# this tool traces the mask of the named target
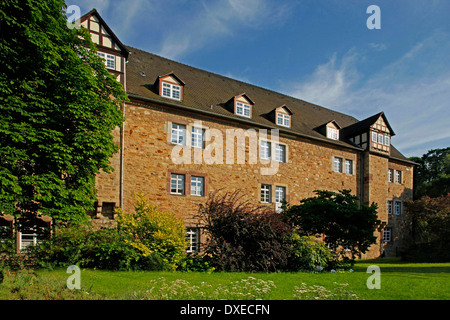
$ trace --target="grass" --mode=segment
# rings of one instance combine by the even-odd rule
[[[450,263],[402,263],[395,259],[364,260],[357,262],[353,272],[321,273],[218,273],[178,272],[146,272],[110,271],[83,269],[81,273],[81,290],[61,291],[69,275],[65,269],[50,270],[38,270],[35,276],[44,281],[46,292],[59,291],[55,298],[76,299],[135,299],[139,298],[194,299],[204,298],[249,299],[260,298],[270,300],[291,300],[303,284],[303,289],[308,288],[309,297],[317,295],[321,298],[327,298],[325,292],[334,293],[336,288],[341,288],[338,284],[348,284],[345,288],[364,300],[422,300],[429,299],[446,300],[450,299]],[[55,295],[50,294],[40,298],[38,293],[25,295],[24,291],[28,280],[21,279],[22,284],[18,285],[5,277],[4,283],[0,285],[0,299],[53,299]],[[378,265],[381,270],[381,289],[367,289],[366,282],[371,274],[365,273],[369,265]],[[341,299],[343,295],[333,295],[331,299]],[[237,291],[241,291],[242,297],[235,296]],[[37,287],[39,282],[35,281],[31,285]],[[174,293],[167,295],[160,295],[169,291]],[[152,292],[148,291],[151,287],[156,287]],[[268,290],[264,292],[260,291],[263,287]],[[26,292],[34,292],[29,287]],[[43,292],[40,288],[35,292]],[[10,289],[15,285],[15,290]],[[273,281],[274,287],[270,287]],[[218,290],[221,296],[217,296]]]

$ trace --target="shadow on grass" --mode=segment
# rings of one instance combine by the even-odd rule
[[[365,272],[369,265],[378,265],[382,272],[393,273],[403,273],[401,272],[410,273],[450,273],[450,263],[416,263],[401,261],[400,258],[377,258],[379,259],[363,260],[358,261],[355,265],[355,271],[361,272]]]

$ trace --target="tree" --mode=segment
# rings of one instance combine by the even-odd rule
[[[0,68],[0,213],[31,217],[41,214],[65,221],[80,221],[86,219],[86,213],[93,205],[96,193],[94,179],[100,169],[110,173],[109,160],[119,147],[113,142],[112,131],[122,124],[123,119],[120,107],[126,95],[122,87],[106,69],[102,60],[96,53],[96,49],[86,29],[68,29],[64,12],[65,4],[63,0],[5,0],[0,7],[0,54],[3,58]]]
[[[301,200],[301,205],[288,206],[284,213],[298,230],[298,234],[307,236],[316,235],[323,235],[325,243],[331,247],[337,255],[341,252],[343,248],[351,250],[352,258],[366,252],[370,246],[376,242],[376,238],[374,234],[376,225],[380,222],[377,218],[377,206],[373,204],[369,206],[360,203],[358,197],[351,194],[351,190],[344,190],[338,193],[329,191],[316,190],[317,197],[308,198]]]
[[[419,164],[414,168],[414,198],[419,200],[422,196],[437,197],[444,195],[450,192],[450,147],[447,148],[430,150],[420,158],[418,157],[412,157],[409,159]]]
[[[450,252],[448,249],[448,244],[450,240],[450,192],[445,196],[441,196],[434,198],[425,196],[418,200],[405,202],[405,216],[402,220],[402,224],[400,225],[402,238],[400,239],[402,244],[401,255],[404,260],[423,262],[446,262],[450,261]]]

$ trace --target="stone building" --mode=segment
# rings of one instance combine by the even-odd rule
[[[349,189],[367,204],[374,202],[379,205],[378,214],[381,222],[376,232],[378,241],[363,258],[396,255],[396,220],[402,216],[404,200],[412,200],[413,176],[413,164],[390,143],[395,134],[384,113],[379,113],[360,121],[351,116],[266,89],[186,65],[122,44],[95,9],[81,17],[81,25],[89,29],[106,66],[124,86],[130,100],[122,105],[125,121],[122,127],[115,130],[114,135],[121,151],[110,160],[115,172],[110,174],[102,173],[97,176],[98,202],[92,216],[97,223],[114,220],[114,207],[120,207],[131,213],[134,207],[133,194],[144,193],[150,201],[165,210],[170,210],[185,221],[192,251],[198,250],[202,239],[194,216],[200,203],[204,202],[210,192],[221,189],[230,191],[241,189],[254,199],[278,210],[283,199],[295,205],[303,198],[313,196],[316,189],[335,191]]]

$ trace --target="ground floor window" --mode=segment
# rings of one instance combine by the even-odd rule
[[[386,228],[385,227],[384,232],[383,238],[384,242],[390,242],[392,238],[391,239],[392,235],[392,231],[391,228]]]
[[[191,253],[199,252],[199,228],[187,228],[186,237],[186,238],[188,245],[186,252]]]

